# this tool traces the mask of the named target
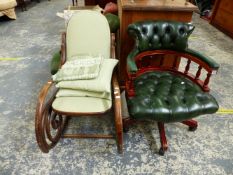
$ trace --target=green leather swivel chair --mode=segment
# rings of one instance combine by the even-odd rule
[[[135,121],[149,119],[157,121],[160,134],[161,147],[159,151],[160,156],[168,149],[164,127],[164,123],[179,122],[188,125],[190,130],[195,130],[198,124],[193,118],[202,115],[215,113],[219,107],[217,102],[214,97],[209,94],[209,85],[210,76],[218,70],[219,66],[214,60],[198,52],[188,48],[188,38],[194,29],[192,24],[170,21],[140,21],[132,24],[128,26],[128,33],[135,41],[134,49],[130,52],[127,59],[126,99],[130,117],[123,120],[124,131],[128,131],[130,125]]]

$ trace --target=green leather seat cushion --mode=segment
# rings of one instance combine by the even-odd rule
[[[153,119],[157,121],[164,122],[170,122],[183,121],[192,118],[199,116],[197,115],[208,114],[213,113],[217,111],[219,106],[215,99],[209,93],[203,92],[201,88],[190,80],[183,76],[179,75],[174,75],[173,73],[167,72],[154,71],[145,73],[135,79],[134,83],[135,89],[135,96],[127,99],[129,112],[132,117],[138,119]]]

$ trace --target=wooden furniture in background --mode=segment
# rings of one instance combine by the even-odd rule
[[[25,1],[23,0],[16,0],[17,2],[17,6],[19,6],[20,7],[22,11],[26,11],[27,10]]]
[[[85,0],[85,5],[89,5],[87,6],[92,5],[98,5],[102,8],[104,8],[107,3],[112,2],[116,3],[118,1],[116,0]],[[72,0],[73,5],[77,5],[77,0]]]
[[[230,0],[216,0],[214,6],[212,16],[210,23],[220,30],[227,34],[228,35],[233,38],[233,2]]]
[[[118,12],[120,19],[120,38],[118,42],[118,48],[117,56],[120,60],[120,64],[119,75],[120,84],[123,85],[126,77],[126,58],[129,53],[132,49],[134,44],[133,45],[133,40],[129,37],[127,33],[127,29],[128,25],[134,22],[139,21],[152,19],[150,20],[173,20],[183,22],[191,22],[192,18],[193,11],[197,10],[197,7],[190,3],[185,0],[118,0]],[[165,59],[165,64],[167,64],[166,61]]]
[[[195,5],[195,0],[188,0],[189,2]]]
[[[116,0],[85,0],[86,5],[97,5],[97,3],[100,7],[104,8],[107,3],[112,2],[116,3],[118,1]]]

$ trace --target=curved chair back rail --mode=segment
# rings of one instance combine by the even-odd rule
[[[137,66],[138,70],[138,71],[134,73],[130,73],[129,69],[127,69],[127,71],[128,79],[133,81],[134,77],[137,77],[146,72],[151,71],[159,70],[160,71],[169,71],[178,74],[180,74],[188,78],[192,81],[196,83],[205,91],[209,91],[208,83],[210,78],[213,73],[217,72],[217,68],[213,67],[212,67],[206,62],[200,59],[189,53],[176,51],[172,50],[154,50],[152,51],[147,51],[140,53],[134,57],[134,60]],[[176,59],[170,59],[173,61],[170,66],[163,65],[164,61],[164,58],[158,57],[160,58],[160,64],[156,66],[146,65],[144,60],[146,57],[148,62],[149,60],[147,59],[154,59],[159,58],[153,56],[160,55],[167,55],[167,54],[171,55],[175,55],[180,60]],[[181,69],[181,68],[176,66],[178,62],[183,61],[181,60],[185,60],[186,64],[185,69]],[[198,65],[195,74],[190,71],[190,66],[191,68],[192,63],[196,63]],[[203,80],[200,78],[202,73],[206,73],[205,79]]]
[[[188,48],[188,38],[194,29],[195,28],[192,24],[172,21],[159,21],[150,20],[146,21],[141,21],[128,25],[128,31],[129,35],[133,37],[135,41],[135,45],[133,50],[129,54],[127,58],[127,69],[128,81],[126,82],[126,86],[129,90],[129,94],[133,95],[133,78],[147,71],[157,70],[168,71],[183,75],[199,85],[204,91],[209,91],[208,85],[210,77],[214,71],[218,71],[219,65],[215,61],[208,57],[198,52]],[[158,56],[160,57],[154,55],[174,55],[169,66],[163,64],[164,62],[164,57]],[[145,58],[150,59],[160,59],[159,64],[156,66],[149,63],[145,67]],[[186,59],[187,63],[183,72],[179,67],[179,65],[182,59]],[[198,66],[196,73],[192,74],[190,70],[190,66],[195,62]],[[200,78],[205,71],[206,73],[206,78],[202,80]]]
[[[191,34],[195,27],[192,24],[172,21],[154,21],[151,20],[147,21],[142,21],[131,24],[128,27],[128,32],[131,37],[135,40],[135,44],[134,48],[130,53],[127,58],[127,62],[128,66],[130,72],[134,72],[137,71],[137,67],[132,59],[137,55],[141,53],[146,51],[159,50],[172,50],[176,51],[189,53],[198,57],[209,64],[213,68],[218,68],[219,65],[209,58],[199,53],[199,52],[188,49],[188,38]]]
[[[130,36],[131,36],[137,41],[136,44],[137,49],[141,52],[148,50],[162,49],[166,49],[183,50],[187,47],[187,40],[190,35],[194,29],[195,28],[192,24],[179,22],[171,21],[161,21],[150,20],[146,21],[142,21],[131,24],[128,27],[128,32]]]
[[[93,11],[89,11],[85,10],[85,13],[77,13],[73,15],[68,24],[67,29],[66,37],[67,49],[67,59],[71,58],[73,56],[85,54],[93,55],[97,55],[101,54],[105,58],[109,58],[110,56],[110,45],[111,39],[109,25],[107,20],[101,13]]]

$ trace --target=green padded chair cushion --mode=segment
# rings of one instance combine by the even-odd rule
[[[104,59],[101,65],[100,71],[98,77],[94,79],[82,80],[63,81],[60,82],[56,84],[57,89],[58,88],[79,90],[83,90],[95,92],[106,92],[111,93],[111,83],[112,73],[114,69],[115,66],[117,65],[118,61],[117,59]]]
[[[175,75],[172,73],[155,71],[157,72],[148,72],[136,78],[134,82],[135,90],[135,96],[127,99],[129,112],[132,117],[138,119],[153,119],[157,121],[164,122],[173,122],[182,121],[199,116],[199,115],[206,114],[215,113],[218,109],[218,104],[214,97],[207,93],[203,92],[199,86],[195,84],[190,80],[185,77],[179,75]]]
[[[84,80],[96,78],[98,75],[100,70],[100,66],[103,58],[100,56],[77,56],[76,59],[72,59],[65,62],[65,64],[60,68],[56,74],[52,76],[53,81],[58,82],[60,81],[75,80],[83,79]]]
[[[61,58],[60,51],[59,51],[55,53],[52,58],[50,65],[50,71],[52,75],[56,74],[60,67],[61,63]]]
[[[56,97],[90,97],[101,98],[111,100],[111,93],[105,92],[96,92],[81,90],[64,89],[59,89],[59,90],[56,95]]]
[[[110,109],[112,105],[112,101],[107,99],[91,97],[59,97],[55,99],[52,105],[53,109],[57,110],[58,111],[74,113],[78,112],[79,113],[87,113],[102,112],[106,111]]]
[[[67,60],[72,59],[73,56],[84,54],[94,55],[98,55],[100,54],[105,58],[110,58],[111,43],[111,36],[109,24],[105,16],[98,12],[89,10],[83,10],[78,13],[74,14],[69,21],[67,28],[66,37],[66,56]]]

